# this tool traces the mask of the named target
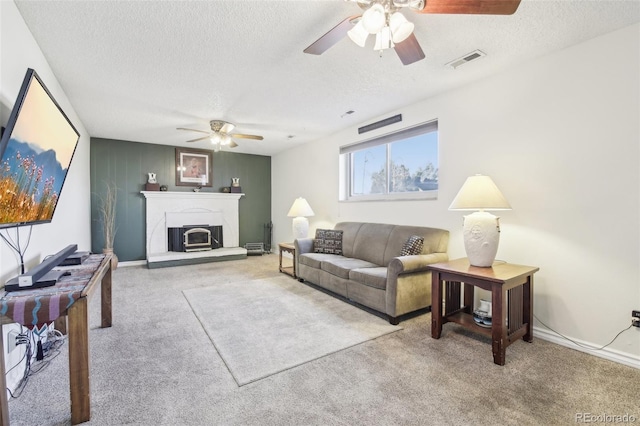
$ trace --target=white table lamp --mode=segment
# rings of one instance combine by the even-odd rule
[[[478,210],[473,213],[464,217],[463,234],[466,254],[471,265],[481,267],[491,267],[497,252],[500,233],[499,218],[488,212],[487,210],[511,210],[510,205],[490,177],[481,175],[469,176],[451,204],[448,210]]]
[[[309,224],[307,217],[314,216],[314,213],[307,201],[301,197],[295,200],[287,215],[289,217],[293,217],[292,229],[293,231],[294,239],[307,238],[308,234]]]

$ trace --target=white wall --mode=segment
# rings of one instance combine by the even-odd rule
[[[40,49],[36,43],[13,2],[0,0],[0,124],[5,125],[17,96],[27,69],[33,67],[81,135],[53,220],[50,224],[35,225],[32,229],[31,241],[25,254],[25,260],[28,267],[33,267],[42,261],[45,256],[55,253],[70,244],[77,244],[80,250],[90,251],[89,136],[63,91]],[[18,258],[4,243],[0,243],[0,281],[4,282],[20,273]],[[4,357],[8,369],[22,358],[23,346]],[[12,388],[22,374],[22,368],[16,368],[7,379],[8,386]],[[20,229],[21,241],[24,245],[28,235],[28,229]],[[11,326],[4,326],[3,337],[5,344],[7,331]],[[9,230],[8,234],[15,238],[15,230]]]
[[[462,212],[448,211],[448,206],[467,176],[477,173],[490,175],[512,205],[513,211],[500,212],[502,233],[498,259],[541,267],[535,278],[534,312],[538,318],[564,335],[601,347],[630,323],[631,309],[640,309],[640,36],[640,25],[634,25],[543,57],[467,86],[363,122],[323,140],[301,146],[272,157],[274,242],[292,241],[291,219],[285,216],[295,197],[305,196],[317,215],[310,219],[310,232],[346,220],[422,225],[451,230],[450,258],[465,257],[461,234]],[[440,164],[439,200],[432,201],[338,203],[338,147],[365,139],[357,135],[357,127],[402,112],[404,122],[379,130],[384,133],[436,118],[439,122]],[[640,330],[633,329],[624,333],[601,355],[640,368]],[[553,340],[536,321],[536,335]]]

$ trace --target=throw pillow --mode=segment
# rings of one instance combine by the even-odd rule
[[[314,253],[320,253],[342,255],[342,242],[343,230],[317,229],[314,241]]]
[[[401,256],[414,255],[421,254],[424,242],[424,238],[419,236],[414,235],[410,236],[403,246],[401,252]]]

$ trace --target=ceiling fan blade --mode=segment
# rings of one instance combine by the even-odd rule
[[[235,127],[235,125],[231,123],[227,122],[225,122],[225,124],[220,128],[220,132],[223,133],[228,133],[232,131]]]
[[[521,0],[427,0],[424,9],[417,11],[421,13],[446,14],[477,14],[500,15],[510,15],[514,13],[519,6]]]
[[[185,128],[180,127],[176,129],[178,130],[182,130],[193,131],[203,133],[209,134],[211,132],[209,131],[204,131],[196,129],[186,128]]]
[[[303,51],[305,53],[319,55],[323,53],[346,36],[348,31],[353,27],[352,20],[359,17],[361,15],[355,15],[346,18],[309,46]]]
[[[229,136],[236,138],[247,139],[259,140],[263,140],[264,138],[261,136],[256,135],[240,134],[230,134]]]
[[[187,142],[195,142],[207,139],[211,138],[210,137],[209,135],[206,136],[190,140],[185,141]]]
[[[426,57],[414,34],[411,34],[409,37],[400,43],[396,44],[394,48],[400,59],[404,65],[408,65],[423,59]]]
[[[238,146],[238,144],[236,142],[232,141],[231,142],[228,146],[230,148],[234,148]]]

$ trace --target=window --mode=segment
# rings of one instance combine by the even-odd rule
[[[437,121],[430,122],[355,144],[346,146],[340,148],[341,176],[341,200],[353,201],[399,199],[437,199],[438,179],[438,130]]]

